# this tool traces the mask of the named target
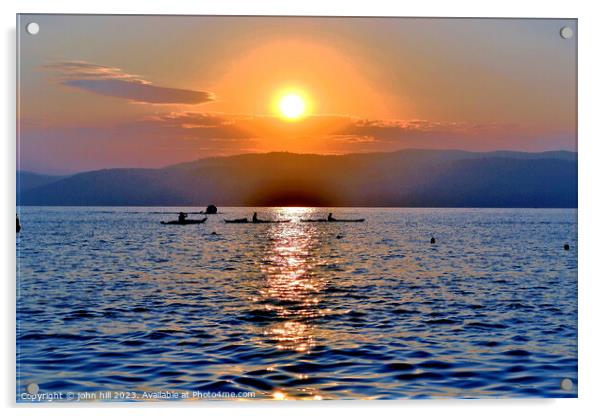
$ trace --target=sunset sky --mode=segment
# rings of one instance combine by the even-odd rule
[[[22,15],[19,23],[19,169],[48,173],[66,173],[114,167],[159,167],[205,157],[255,152],[283,151],[332,154],[391,151],[407,148],[544,151],[562,149],[576,151],[576,38],[565,40],[558,35],[563,26],[577,27],[574,20],[510,20],[346,18],[51,16]],[[33,20],[41,25],[39,35],[25,34],[25,25]]]

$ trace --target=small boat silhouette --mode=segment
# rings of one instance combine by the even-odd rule
[[[326,222],[349,222],[353,223],[364,222],[365,220],[364,218],[358,219],[337,219],[333,217],[332,213],[329,213],[327,218],[325,219],[301,219],[301,222],[321,222],[319,223]]]
[[[206,216],[205,218],[196,220],[197,219],[184,219],[183,221],[179,220],[171,221],[161,221],[161,224],[166,225],[181,225],[200,224],[204,223],[208,220]]]
[[[232,220],[224,219],[225,223],[236,224],[250,224],[281,223],[287,223],[291,222],[291,219],[283,220],[260,220],[250,221],[246,218],[240,218],[238,219],[230,219]]]
[[[247,218],[231,219],[233,220],[224,219],[225,223],[248,224],[246,223],[253,224],[277,223],[286,223],[291,222],[291,219],[283,220],[262,220],[258,218],[258,216],[257,212],[254,212],[252,218],[253,219],[249,221]]]

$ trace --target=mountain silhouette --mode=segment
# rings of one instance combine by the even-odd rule
[[[27,171],[18,171],[17,176],[17,193],[21,193],[31,189],[45,185],[59,180],[64,178],[66,176],[45,175]]]
[[[205,206],[212,203],[221,206],[366,206],[397,207],[577,207],[577,153],[562,151],[535,153],[502,151],[482,153],[453,150],[403,150],[389,153],[322,155],[283,153],[249,154],[234,156],[208,158],[158,169],[107,169],[80,173],[66,177],[47,178],[37,185],[30,180],[23,186],[29,173],[18,172],[21,185],[16,199],[20,205]]]

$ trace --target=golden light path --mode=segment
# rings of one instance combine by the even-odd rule
[[[316,247],[315,227],[304,225],[294,226],[274,226],[267,232],[272,243],[266,256],[266,264],[263,269],[266,279],[266,286],[262,293],[264,300],[268,301],[268,308],[273,309],[283,320],[268,326],[263,332],[264,336],[274,341],[277,349],[293,350],[302,353],[309,353],[315,345],[315,327],[311,320],[327,312],[320,307],[320,298],[326,282],[316,274],[311,263],[312,252]],[[282,208],[279,213],[283,218],[312,216],[313,208]],[[286,390],[278,389],[271,393],[274,400],[286,400],[288,396]],[[322,400],[323,396],[315,392],[308,399]],[[300,378],[308,375],[299,375]]]
[[[270,230],[270,236],[273,243],[268,259],[270,264],[264,270],[267,280],[267,286],[263,294],[268,299],[274,302],[269,306],[275,309],[279,316],[286,318],[284,322],[273,325],[266,329],[264,334],[276,341],[278,349],[292,349],[302,353],[310,350],[314,344],[313,326],[303,321],[309,318],[314,317],[320,314],[318,295],[321,291],[323,283],[311,271],[308,263],[315,240],[313,233],[306,227],[299,227],[275,227]],[[286,216],[306,216],[313,210],[305,208],[284,208],[282,214]]]

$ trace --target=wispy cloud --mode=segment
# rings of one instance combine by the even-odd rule
[[[469,139],[501,134],[506,135],[519,130],[519,126],[506,124],[478,124],[463,122],[448,122],[421,120],[393,120],[365,119],[344,115],[317,115],[307,117],[294,123],[288,123],[275,116],[267,115],[239,115],[212,113],[180,112],[149,117],[149,119],[163,126],[190,130],[190,134],[195,134],[206,137],[208,133],[214,138],[230,138],[234,137],[255,138],[284,137],[317,137],[339,143],[356,144],[369,143],[373,145],[380,143],[418,145],[421,140],[426,144],[435,139],[440,146],[441,140],[446,138],[451,139],[456,138]]]
[[[44,64],[41,69],[54,73],[59,83],[63,85],[84,90],[101,95],[121,98],[140,103],[161,104],[198,104],[214,100],[212,94],[208,92],[157,86],[137,75],[126,73],[121,68],[101,65],[82,61],[61,61]]]

